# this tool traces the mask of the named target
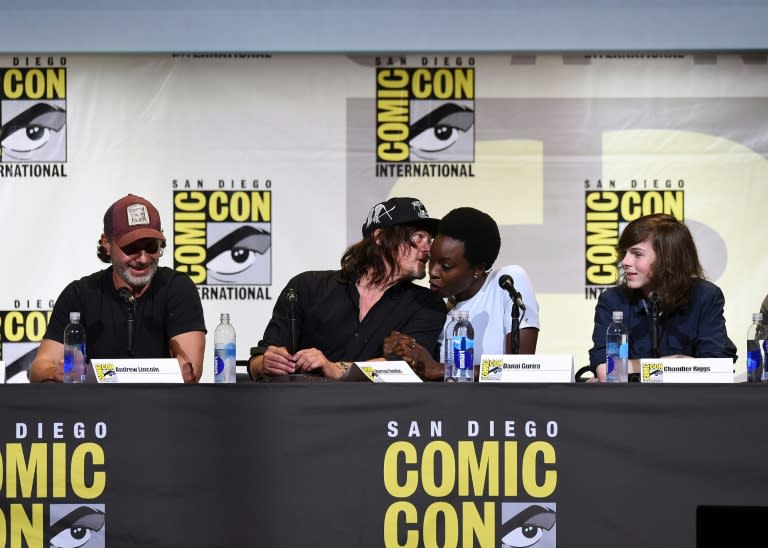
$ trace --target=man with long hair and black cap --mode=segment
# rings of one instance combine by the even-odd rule
[[[252,378],[279,377],[294,373],[319,373],[328,378],[340,378],[352,362],[384,358],[383,338],[394,330],[406,333],[420,344],[434,350],[446,313],[443,302],[426,288],[414,284],[413,280],[425,277],[431,239],[435,232],[438,221],[429,217],[423,204],[415,198],[396,197],[372,206],[362,228],[362,240],[348,248],[342,257],[340,270],[304,272],[291,279],[276,301],[272,317],[258,346],[252,348],[249,369]]]
[[[97,257],[110,267],[70,283],[57,299],[46,332],[30,369],[30,382],[63,381],[63,334],[71,312],[79,312],[87,337],[88,358],[178,358],[184,382],[191,383],[199,381],[202,371],[206,332],[202,307],[195,285],[187,275],[170,268],[157,265],[166,245],[159,214],[154,205],[144,198],[130,194],[113,203],[105,213],[103,232],[97,244]],[[129,312],[127,302],[131,302],[133,315],[133,331],[128,329]]]

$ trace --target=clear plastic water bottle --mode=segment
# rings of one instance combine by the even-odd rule
[[[763,353],[763,349],[766,338],[766,328],[763,322],[763,317],[762,313],[754,313],[752,317],[752,323],[749,327],[747,333],[747,346],[746,369],[748,382],[755,382],[768,381],[765,377],[765,367]]]
[[[458,317],[458,311],[452,311],[449,313],[450,321],[445,327],[443,344],[444,362],[444,382],[452,382],[456,380],[454,377],[453,356],[452,348],[453,334],[453,329]]]
[[[63,374],[65,383],[81,383],[85,382],[86,371],[85,367],[86,357],[86,332],[84,327],[80,322],[80,312],[70,312],[70,322],[66,327],[64,331],[64,359]]]
[[[215,330],[214,335],[214,382],[219,383],[232,383],[236,382],[236,335],[234,327],[229,322],[229,313],[222,313],[220,323]]]
[[[469,320],[469,315],[468,311],[459,311],[457,320],[453,328],[453,339],[452,343],[453,357],[453,378],[459,382],[474,382],[474,329]]]
[[[608,382],[628,382],[628,329],[623,321],[623,311],[613,311],[612,316],[613,322],[609,325],[606,335],[606,378]]]
[[[763,362],[764,366],[761,379],[763,383],[768,383],[768,368],[765,367],[765,364],[768,363],[768,335],[762,342],[763,354]],[[768,334],[768,326],[765,324],[762,324],[765,330],[767,336]]]

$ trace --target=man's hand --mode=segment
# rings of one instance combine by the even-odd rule
[[[344,372],[333,362],[329,361],[321,351],[315,348],[301,349],[294,355],[296,362],[296,368],[300,371],[309,373],[321,371],[324,376],[331,378],[339,378]]]
[[[262,357],[263,361],[262,372],[268,375],[285,375],[295,373],[297,368],[296,358],[290,354],[285,347],[268,346]]]
[[[180,363],[180,367],[182,375],[183,381],[186,384],[197,384],[198,380],[195,375],[193,365],[189,362],[183,362],[185,363]]]

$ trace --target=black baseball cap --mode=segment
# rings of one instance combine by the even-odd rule
[[[409,197],[394,197],[373,206],[370,211],[362,227],[362,234],[364,238],[378,228],[383,228],[398,225],[406,225],[423,226],[431,235],[436,233],[439,220],[431,218],[421,200]]]

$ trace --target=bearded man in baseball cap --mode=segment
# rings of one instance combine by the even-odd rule
[[[69,321],[69,312],[78,312],[87,335],[87,353],[89,358],[178,358],[185,383],[197,382],[202,374],[206,332],[201,301],[194,283],[185,273],[157,265],[166,244],[157,207],[143,197],[128,194],[111,205],[104,214],[103,231],[97,245],[97,257],[111,266],[72,282],[67,286],[56,301],[44,338],[30,369],[30,382],[61,382],[63,378],[63,332]]]

